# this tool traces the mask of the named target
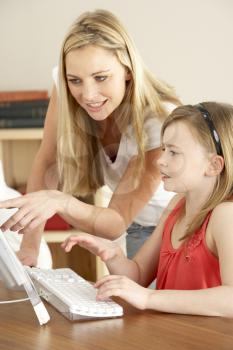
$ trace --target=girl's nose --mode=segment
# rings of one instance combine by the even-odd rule
[[[157,165],[160,166],[166,166],[165,153],[166,152],[162,151],[160,156],[157,160]]]

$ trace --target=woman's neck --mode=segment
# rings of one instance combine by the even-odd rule
[[[101,144],[104,149],[105,153],[111,158],[113,163],[117,156],[118,151],[121,139],[121,133],[117,124],[112,116],[107,117],[105,120],[98,123],[98,129],[99,139]]]
[[[117,124],[114,117],[113,116],[109,116],[109,117],[102,121],[98,123],[99,137],[101,141],[101,142],[107,139],[112,139],[113,141],[117,139],[120,139],[121,135],[121,133]]]

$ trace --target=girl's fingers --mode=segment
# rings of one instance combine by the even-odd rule
[[[74,245],[78,244],[79,246],[88,250],[92,253],[98,256],[104,261],[108,260],[109,254],[109,253],[103,243],[98,238],[90,236],[91,235],[81,235],[83,236],[77,235],[79,236],[71,236],[66,239],[61,245],[61,246],[67,253],[71,250]]]
[[[109,289],[104,292],[98,291],[97,296],[96,294],[96,299],[100,301],[105,300],[109,299],[107,298],[116,297],[121,297],[121,290],[117,288],[111,288],[113,289]]]
[[[115,279],[117,280],[112,280],[104,283],[101,287],[99,287],[97,294],[97,299],[100,300],[104,300],[110,297],[114,296],[119,297],[123,296],[124,292],[124,288],[122,284],[120,279]]]
[[[120,280],[118,279],[122,278],[122,276],[116,275],[108,275],[106,276],[105,276],[96,282],[94,285],[96,288],[99,288],[104,284],[114,280]]]
[[[74,245],[78,244],[79,245],[85,247],[86,244],[87,246],[89,239],[88,241],[88,237],[78,236],[70,236],[61,244],[62,248],[66,250],[64,251],[70,251]]]
[[[69,252],[76,243],[74,242],[67,242],[67,243],[62,245],[62,248],[67,252]]]
[[[72,242],[71,237],[68,237],[61,245],[62,248],[67,252],[69,252],[73,246],[74,245],[77,243],[73,241]]]

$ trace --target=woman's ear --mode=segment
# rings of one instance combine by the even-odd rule
[[[126,68],[125,77],[126,82],[127,81],[131,80],[132,76],[131,73],[128,68]]]
[[[211,157],[206,173],[207,176],[215,176],[219,175],[222,171],[224,167],[224,159],[223,157],[218,155],[215,155]]]

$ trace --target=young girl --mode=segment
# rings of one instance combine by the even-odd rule
[[[153,77],[143,64],[131,39],[117,18],[112,14],[103,10],[85,13],[77,19],[69,31],[62,46],[58,74],[54,72],[56,86],[53,90],[46,118],[43,141],[36,157],[28,183],[28,192],[33,192],[15,201],[3,202],[0,207],[11,206],[19,208],[18,212],[0,228],[18,230],[25,235],[19,256],[24,264],[35,265],[38,252],[38,246],[45,221],[57,212],[77,229],[107,238],[114,239],[123,234],[130,225],[127,246],[130,257],[154,229],[162,210],[171,198],[171,194],[164,191],[156,162],[160,154],[160,134],[161,122],[169,115],[169,110],[180,103],[172,88]],[[108,208],[101,208],[83,202],[80,197],[95,193],[104,184],[108,185],[113,193]],[[58,182],[55,178],[53,169],[58,169]],[[48,190],[52,187],[60,190]]]
[[[133,260],[129,260],[124,256],[119,247],[114,246],[113,242],[106,243],[100,238],[90,236],[70,237],[63,244],[64,251],[70,251],[73,245],[78,244],[99,256],[105,261],[111,274],[95,283],[98,290],[97,299],[102,300],[112,296],[118,296],[140,309],[152,309],[172,313],[233,317],[233,205],[233,132],[233,106],[225,104],[207,102],[200,105],[177,107],[163,124],[161,135],[162,137],[163,152],[158,162],[165,189],[179,193],[172,200],[163,214],[155,231],[140,249]],[[157,291],[146,288],[157,276]]]

